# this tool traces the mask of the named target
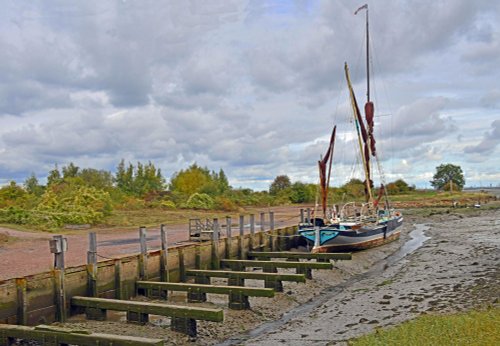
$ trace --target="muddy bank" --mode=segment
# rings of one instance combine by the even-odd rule
[[[353,261],[338,261],[334,270],[313,271],[313,279],[304,284],[284,283],[284,292],[277,294],[275,298],[250,298],[252,309],[248,311],[236,311],[227,309],[227,297],[218,295],[209,295],[209,302],[199,306],[224,308],[225,319],[224,323],[198,322],[199,337],[194,340],[170,331],[168,318],[156,318],[143,327],[125,323],[123,314],[112,314],[111,321],[103,322],[83,321],[80,316],[74,317],[68,325],[103,332],[164,338],[167,344],[178,345],[187,344],[194,345],[221,344],[272,345],[280,344],[295,345],[326,345],[339,343],[377,328],[400,323],[424,313],[435,313],[457,311],[487,304],[497,304],[500,296],[500,213],[496,211],[478,211],[475,215],[439,214],[424,218],[408,214],[400,240],[379,248],[353,254]],[[398,252],[404,244],[411,245],[411,234],[417,224],[423,225],[412,236],[418,238],[415,245]],[[171,296],[169,303],[184,304],[185,294],[179,293]],[[248,280],[247,285],[262,287],[262,282]],[[418,241],[426,241],[419,247]]]

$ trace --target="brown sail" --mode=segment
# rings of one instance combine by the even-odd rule
[[[322,208],[322,212],[323,218],[326,218],[327,200],[328,190],[331,171],[332,159],[334,148],[335,137],[336,131],[336,126],[334,126],[331,136],[329,146],[327,151],[324,156],[322,160],[318,161],[319,172],[320,182],[320,187]],[[326,173],[326,167],[329,162],[328,176]]]

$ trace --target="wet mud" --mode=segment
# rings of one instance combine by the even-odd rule
[[[113,315],[113,321],[102,322],[86,321],[76,315],[67,325],[102,332],[164,338],[167,345],[281,345],[343,345],[348,340],[379,328],[395,325],[423,314],[440,314],[499,304],[500,284],[500,211],[490,210],[468,215],[438,213],[427,217],[407,215],[400,240],[371,250],[354,253],[352,261],[337,261],[333,270],[313,270],[313,280],[308,280],[306,284],[284,282],[284,292],[276,294],[275,298],[250,298],[251,309],[243,311],[227,310],[227,297],[220,295],[208,295],[209,301],[198,306],[223,308],[225,315],[224,323],[198,321],[198,338],[192,339],[169,330],[169,318],[152,318],[150,323],[143,326],[127,324],[124,315]],[[184,292],[170,295],[169,303],[186,305]],[[262,287],[264,283],[247,279],[246,286]],[[223,279],[213,281],[214,284],[225,284]]]

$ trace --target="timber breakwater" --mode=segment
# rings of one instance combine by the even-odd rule
[[[232,310],[246,310],[251,308],[250,297],[273,298],[276,292],[283,292],[284,282],[303,283],[312,277],[312,270],[334,268],[330,260],[351,258],[351,254],[313,254],[287,251],[297,246],[296,226],[274,229],[274,216],[271,211],[267,227],[255,224],[255,217],[250,214],[247,225],[243,215],[235,226],[230,218],[226,218],[225,225],[219,225],[219,219],[210,220],[209,227],[195,227],[190,229],[191,243],[171,247],[167,246],[167,232],[164,226],[160,226],[161,249],[148,251],[147,230],[144,226],[139,228],[140,253],[116,258],[98,261],[97,235],[90,232],[86,266],[65,267],[64,256],[72,248],[64,236],[55,236],[49,241],[49,248],[54,257],[54,266],[51,271],[0,282],[0,335],[0,344],[9,344],[19,339],[66,344],[112,345],[127,344],[120,333],[93,332],[72,326],[71,321],[81,321],[81,315],[90,320],[105,323],[108,319],[143,325],[168,322],[172,331],[194,338],[198,337],[198,322],[220,323],[224,321],[224,310],[217,306],[208,306],[211,295],[226,296],[228,308]],[[143,335],[133,340],[134,344],[162,344],[164,340]],[[179,292],[187,292],[187,303],[166,303],[165,299],[175,297]]]

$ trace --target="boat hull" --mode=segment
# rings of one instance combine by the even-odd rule
[[[299,230],[299,234],[306,238],[309,244],[313,246],[312,253],[318,253],[344,251],[351,251],[362,250],[383,245],[398,239],[400,236],[400,227],[403,221],[403,217],[399,216],[384,223],[378,224],[372,227],[363,226],[356,230],[352,229],[341,229],[338,224],[319,228],[320,240],[320,245],[314,246],[316,230],[313,228],[304,228]]]

